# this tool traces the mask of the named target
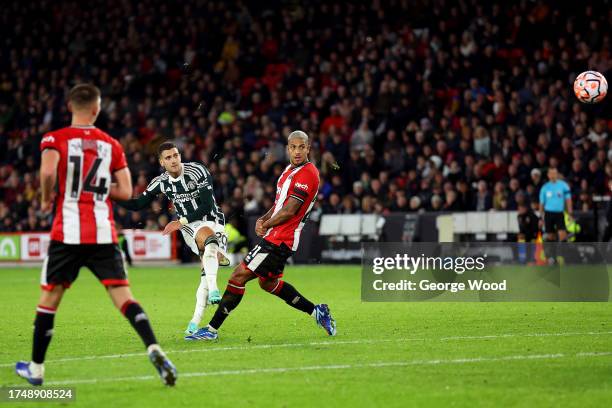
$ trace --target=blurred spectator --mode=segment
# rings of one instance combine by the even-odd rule
[[[14,0],[2,4],[0,50],[0,228],[5,231],[49,229],[49,221],[40,211],[38,196],[38,145],[44,132],[70,124],[64,96],[72,84],[89,81],[99,85],[103,93],[103,111],[97,123],[123,144],[134,179],[135,195],[160,171],[154,152],[158,142],[170,138],[180,145],[185,161],[201,160],[213,173],[215,195],[229,218],[236,217],[245,228],[244,215],[265,212],[272,204],[276,179],[286,165],[284,139],[291,130],[301,128],[312,137],[311,159],[321,170],[321,202],[316,205],[324,213],[513,209],[524,203],[536,206],[543,181],[542,172],[557,165],[567,176],[576,208],[592,208],[591,194],[610,194],[607,184],[612,178],[612,141],[609,137],[612,117],[609,98],[596,106],[581,105],[573,96],[571,84],[578,73],[591,65],[612,79],[609,61],[610,34],[600,31],[594,40],[585,38],[584,27],[609,25],[609,4],[598,0],[578,10],[547,0],[535,2],[467,1],[378,2],[282,3],[271,9],[252,3],[186,1],[177,6],[160,0],[67,2],[54,3],[51,21],[48,1],[32,0],[26,8]],[[116,208],[116,218],[126,228],[160,228],[174,213],[168,202],[161,197],[149,210],[130,215]],[[520,18],[538,11],[537,29]]]
[[[489,191],[488,192],[488,187],[487,183],[483,180],[478,182],[476,194],[474,198],[474,202],[471,208],[476,211],[487,211],[491,209],[493,205],[492,197]]]

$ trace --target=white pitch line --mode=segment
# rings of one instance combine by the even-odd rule
[[[605,335],[612,334],[612,330],[607,332],[577,332],[555,333],[536,333],[514,334],[491,335],[479,336],[459,336],[445,337],[438,339],[442,341],[453,340],[461,340],[468,339],[466,340],[477,339],[494,339],[498,338],[521,337],[556,337],[571,336],[594,335]]]
[[[307,366],[292,367],[262,368],[197,372],[185,373],[179,373],[179,378],[190,377],[225,376],[255,374],[286,373],[291,372],[333,370],[365,368],[401,367],[423,365],[463,364],[487,362],[512,361],[519,361],[543,359],[578,358],[597,357],[612,356],[612,351],[607,352],[581,352],[574,354],[565,354],[561,353],[549,354],[517,355],[513,355],[497,357],[483,357],[448,359],[398,361],[348,364],[342,364]],[[117,382],[151,380],[157,377],[149,374],[145,376],[138,376],[114,378],[103,378],[81,379],[45,382],[45,386],[51,386],[87,384]]]
[[[375,344],[388,342],[409,341],[422,341],[426,339],[409,339],[381,339],[365,340],[327,341],[303,343],[262,344],[260,345],[240,346],[215,347],[192,349],[170,350],[165,350],[166,354],[192,353],[224,351],[247,350],[262,349],[285,348],[316,346],[362,344]],[[139,357],[146,356],[147,352],[139,352],[137,353],[131,353],[107,355],[70,357],[66,358],[47,360],[44,362],[51,363],[89,360],[104,359],[111,359],[131,357]],[[15,363],[2,363],[0,367],[5,367],[14,366]]]
[[[320,346],[372,344],[399,342],[437,340],[441,341],[464,340],[492,339],[518,337],[580,336],[585,335],[611,335],[612,331],[605,332],[591,332],[545,333],[506,334],[477,336],[466,336],[444,337],[436,339],[413,338],[378,339],[364,340],[343,340],[300,343],[267,344],[244,346],[208,347],[194,349],[166,350],[166,354],[193,353],[227,351],[239,351],[259,349],[292,348],[297,347]],[[58,363],[76,361],[81,361],[103,359],[112,359],[147,356],[145,352],[139,352],[137,353],[132,353],[92,356],[78,356],[47,360],[46,363]],[[16,363],[12,362],[10,363],[1,363],[0,367],[12,367]]]

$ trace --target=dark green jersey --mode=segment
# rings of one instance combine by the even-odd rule
[[[213,179],[207,168],[201,164],[194,162],[182,163],[183,168],[182,173],[176,178],[165,172],[151,181],[142,195],[134,199],[118,202],[118,204],[128,209],[137,210],[146,206],[160,193],[166,195],[173,203],[179,217],[186,217],[189,222],[200,220],[216,222],[225,225],[225,218],[216,202],[213,192]]]

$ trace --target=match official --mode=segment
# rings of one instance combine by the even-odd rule
[[[573,217],[571,194],[569,186],[565,181],[559,179],[559,174],[557,168],[551,167],[548,171],[548,181],[540,188],[539,197],[540,226],[544,223],[547,241],[567,241],[567,229],[564,216],[564,212],[568,213],[569,217]]]

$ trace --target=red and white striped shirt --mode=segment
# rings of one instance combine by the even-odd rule
[[[295,198],[303,203],[296,214],[287,221],[268,230],[264,238],[268,241],[277,245],[284,243],[293,251],[297,250],[299,243],[300,235],[304,225],[316,200],[319,187],[319,172],[315,165],[310,162],[308,162],[298,167],[287,166],[279,178],[277,184],[277,189],[273,216],[278,213],[285,204],[289,197]]]
[[[51,239],[68,244],[102,244],[117,243],[117,238],[112,207],[109,197],[112,173],[127,166],[125,154],[118,141],[94,126],[73,126],[46,133],[41,141],[40,150],[55,149],[61,154],[57,169],[59,190],[56,200],[56,211],[51,233]]]

